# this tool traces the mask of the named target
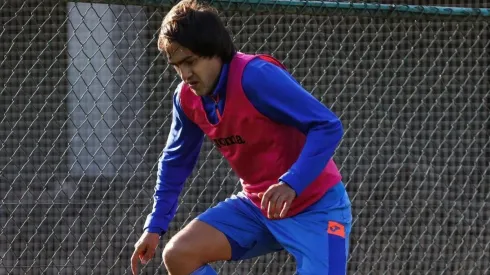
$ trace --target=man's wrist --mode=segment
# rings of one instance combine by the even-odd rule
[[[292,190],[295,194],[296,197],[297,195],[297,193],[295,189],[289,184],[283,180],[279,180],[279,183],[282,184],[286,185],[286,186]]]
[[[167,231],[160,229],[162,228],[154,227],[148,227],[143,230],[146,232],[151,233],[155,233],[159,235],[159,236],[163,236],[166,232]]]

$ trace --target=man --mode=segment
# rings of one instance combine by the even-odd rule
[[[332,275],[345,274],[348,251],[348,242],[351,224],[351,204],[332,156],[343,135],[342,124],[333,113],[309,93],[290,75],[279,61],[268,55],[248,55],[236,51],[231,38],[214,9],[191,0],[185,0],[174,6],[163,21],[158,43],[159,50],[165,55],[182,80],[173,97],[173,119],[166,146],[160,159],[157,183],[155,189],[153,210],[146,220],[144,233],[136,244],[131,263],[133,274],[137,273],[138,259],[144,264],[153,257],[161,235],[165,233],[176,211],[179,195],[187,178],[195,166],[204,137],[208,137],[228,161],[236,174],[240,177],[243,191],[229,198],[204,212],[171,239],[164,249],[162,258],[170,275],[202,275],[217,274],[208,264],[217,261],[246,259],[285,249],[295,257],[298,273],[302,275]]]

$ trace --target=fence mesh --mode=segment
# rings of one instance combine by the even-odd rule
[[[418,7],[416,12],[375,9],[335,8],[298,6],[292,10],[278,4],[269,6],[234,2],[215,2],[239,49],[251,53],[265,52],[280,58],[302,84],[341,118],[346,133],[335,156],[352,200],[354,221],[350,243],[349,274],[490,274],[490,168],[489,39],[489,18],[479,10],[458,16],[447,9],[426,14],[427,7]],[[165,143],[171,120],[171,97],[179,80],[157,51],[156,42],[159,26],[170,5],[154,5],[156,0],[140,6],[97,3],[74,3],[62,1],[5,0],[0,2],[0,197],[0,274],[130,274],[129,261],[134,244],[141,233],[146,215],[150,212],[158,158]],[[178,212],[161,244],[198,214],[240,189],[236,176],[210,142],[206,141],[197,165],[182,194]],[[294,274],[294,260],[285,251],[242,262],[213,264],[221,274]],[[156,258],[143,268],[143,274],[166,274],[161,265],[161,256],[158,252]]]

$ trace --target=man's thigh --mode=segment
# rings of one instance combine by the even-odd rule
[[[259,210],[245,199],[237,196],[233,196],[200,214],[196,219],[210,225],[223,233],[228,238],[232,251],[232,256],[231,260],[240,260],[247,259],[267,254],[272,252],[282,250],[281,246],[270,232],[263,222],[263,217]]]
[[[297,264],[297,272],[301,275],[309,275],[320,274],[331,275],[346,274],[347,262],[349,246],[349,237],[352,219],[350,202],[344,197],[343,188],[338,187],[331,192],[338,192],[338,196],[330,194],[306,211],[296,216],[290,218],[279,220],[268,220],[266,224],[270,231],[281,245],[290,253],[294,256]],[[331,201],[339,199],[338,203]]]

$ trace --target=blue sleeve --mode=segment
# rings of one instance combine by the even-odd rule
[[[243,89],[248,99],[259,112],[276,122],[294,127],[306,135],[306,142],[297,160],[287,172],[278,179],[292,187],[298,195],[319,175],[333,155],[343,135],[343,128],[339,119],[334,113],[307,91],[285,70],[264,60],[257,58],[247,64],[242,79]]]
[[[152,212],[148,215],[144,226],[144,230],[154,233],[164,234],[168,229],[168,225],[175,215],[178,204],[178,198],[183,188],[185,182],[191,173],[198,159],[199,154],[204,138],[204,134],[200,128],[186,117],[181,108],[179,100],[178,92],[175,92],[173,99],[172,123],[165,147],[162,155],[159,159],[157,179],[153,198],[154,200]],[[179,86],[176,91],[180,90]]]

